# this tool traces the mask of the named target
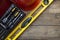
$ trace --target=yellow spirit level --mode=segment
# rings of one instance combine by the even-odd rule
[[[21,21],[23,22],[20,22],[14,30],[7,36],[5,40],[15,40],[20,36],[21,36],[22,33],[28,28],[31,23],[35,21],[36,18],[40,15],[41,15],[42,12],[54,1],[52,0],[47,0],[49,1],[45,0],[42,0],[40,4],[33,10],[27,14],[27,16]],[[45,3],[46,2],[48,3]]]

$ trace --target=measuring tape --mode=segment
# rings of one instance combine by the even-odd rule
[[[42,0],[40,4],[33,10],[29,13],[28,14],[22,21],[23,22],[20,22],[12,32],[7,36],[5,40],[16,40],[20,35],[21,37],[21,35],[29,26],[30,25],[37,19],[37,16],[38,18],[40,14],[41,15],[44,10],[54,1],[52,0]]]

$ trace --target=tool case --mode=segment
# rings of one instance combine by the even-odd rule
[[[8,10],[7,12],[6,10],[6,12],[2,18],[0,20],[0,39],[3,40],[4,40],[5,37],[16,27],[16,24],[17,26],[19,22],[25,17],[25,13],[14,5],[13,3]]]
[[[0,20],[0,40],[16,40],[20,35],[21,37],[21,35],[29,26],[30,25],[37,19],[37,16],[38,18],[40,14],[41,15],[44,10],[54,1],[52,0],[42,0],[40,4],[34,9],[33,10],[26,13],[27,12],[25,12],[21,9],[20,9],[13,4],[11,6],[8,10]]]

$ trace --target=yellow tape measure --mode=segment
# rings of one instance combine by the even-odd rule
[[[46,2],[45,0],[42,0],[40,4],[33,10],[29,13],[28,14],[26,17],[26,18],[23,19],[22,22],[20,22],[14,30],[7,36],[5,40],[16,40],[20,35],[21,37],[21,35],[29,26],[32,22],[34,22],[37,17],[49,6],[53,1],[54,0],[48,0],[47,2],[49,3],[43,3]]]

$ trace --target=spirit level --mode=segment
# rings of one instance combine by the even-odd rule
[[[21,37],[21,35],[29,26],[32,22],[34,22],[36,18],[40,15],[41,15],[42,12],[54,1],[52,0],[47,0],[49,1],[45,0],[46,1],[42,0],[40,4],[33,10],[29,13],[28,14],[26,17],[27,18],[23,18],[25,19],[21,21],[23,22],[20,22],[14,30],[7,36],[5,40],[16,40],[20,35]],[[47,3],[45,5],[45,2],[49,2]],[[34,14],[35,14],[35,15],[34,16]]]

